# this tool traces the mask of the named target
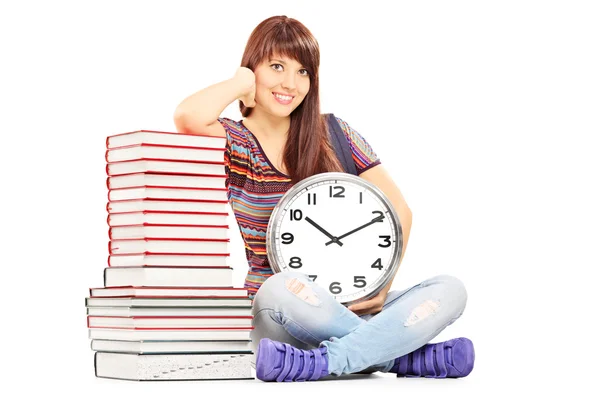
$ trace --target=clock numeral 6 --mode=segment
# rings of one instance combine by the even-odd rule
[[[381,258],[378,258],[371,266],[371,268],[376,268],[380,270],[384,267],[383,266],[381,262]]]
[[[329,287],[330,292],[333,294],[338,294],[342,292],[342,288],[338,285],[340,285],[340,282],[332,282]]]
[[[302,215],[302,210],[296,210],[290,209],[290,220],[302,220],[303,214]]]
[[[291,257],[290,261],[288,265],[290,268],[297,269],[301,267],[302,267],[301,257]]]
[[[391,245],[391,236],[387,235],[381,235],[378,237],[384,239],[385,243],[386,244],[378,244],[379,247],[387,248],[388,247]]]
[[[366,286],[367,282],[366,284],[365,276],[355,276],[354,279],[354,286],[358,288],[362,288]],[[358,283],[360,283],[363,285],[358,285]]]
[[[315,282],[317,278],[317,275],[309,275],[308,274],[309,278],[311,278],[313,282]]]
[[[294,237],[293,234],[286,232],[281,235],[283,245],[284,244],[290,244],[294,241]]]
[[[345,191],[345,187],[341,186],[330,186],[329,189],[329,194],[330,198],[345,198],[345,195],[343,194]],[[334,194],[333,192],[334,188],[335,190],[339,190],[340,191]]]

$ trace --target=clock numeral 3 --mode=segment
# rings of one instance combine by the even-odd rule
[[[383,266],[381,262],[381,258],[378,258],[371,266],[371,268],[376,268],[380,270],[384,267]]]
[[[330,186],[329,194],[330,198],[345,198],[345,195],[343,194],[345,191],[345,187],[341,186]],[[334,194],[333,192],[334,188],[335,190],[339,190],[340,191]]]
[[[391,245],[391,236],[387,235],[381,235],[378,237],[384,239],[385,243],[386,244],[378,244],[379,247],[387,248],[388,247]]]
[[[354,279],[354,286],[358,288],[362,288],[366,286],[367,282],[366,284],[365,276],[355,276]],[[360,282],[363,285],[359,285]]]
[[[302,263],[300,257],[291,257],[289,264],[288,264],[290,268],[297,269],[302,267]]]
[[[294,237],[293,234],[289,233],[286,232],[281,235],[283,245],[284,244],[290,244],[294,241]]]
[[[309,275],[308,274],[309,278],[311,278],[313,282],[315,282],[317,278],[317,275]]]
[[[308,205],[316,205],[316,193],[307,193],[308,199]]]
[[[302,215],[302,210],[296,210],[290,209],[290,220],[294,221],[295,220],[302,220],[303,214]]]
[[[340,282],[332,282],[329,287],[330,292],[333,294],[338,294],[342,292],[342,288],[338,285],[340,285]]]

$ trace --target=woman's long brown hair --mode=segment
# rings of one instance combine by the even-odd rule
[[[295,60],[307,69],[310,81],[309,91],[303,101],[290,115],[290,126],[283,156],[283,161],[293,184],[318,173],[325,172],[343,171],[343,167],[337,158],[329,137],[326,120],[320,111],[319,82],[319,75],[320,53],[317,41],[309,30],[297,20],[283,16],[274,16],[263,21],[254,30],[249,38],[242,58],[241,65],[254,71],[259,64],[275,55],[285,56]],[[240,100],[240,110],[243,117],[249,116],[253,108],[246,108]]]

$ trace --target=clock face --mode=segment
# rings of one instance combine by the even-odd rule
[[[379,292],[395,274],[402,249],[402,236],[399,221],[393,206],[381,191],[364,179],[345,173],[323,173],[308,178],[295,185],[281,199],[271,215],[267,236],[267,248],[269,260],[274,271],[294,270],[307,275],[342,303],[349,303],[364,299]]]

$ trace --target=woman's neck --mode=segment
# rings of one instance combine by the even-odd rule
[[[287,138],[290,125],[290,117],[280,117],[265,113],[261,113],[260,110],[254,110],[252,111],[251,115],[245,118],[243,122],[252,133],[254,133],[269,140],[274,139],[283,139]]]

